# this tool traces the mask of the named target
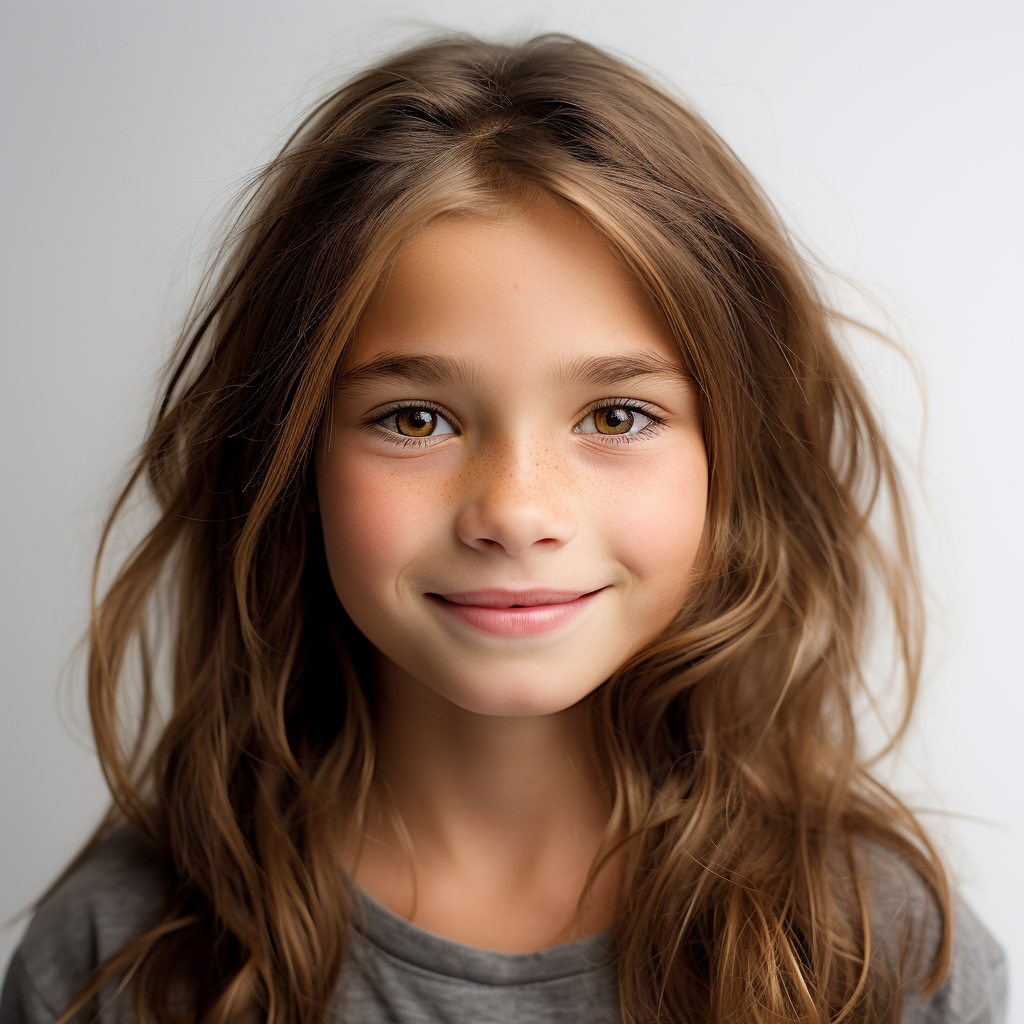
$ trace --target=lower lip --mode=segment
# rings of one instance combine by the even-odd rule
[[[427,595],[434,605],[465,624],[491,634],[507,636],[533,635],[553,631],[573,621],[600,592],[594,591],[569,602],[521,607],[491,607],[457,604],[434,595]]]

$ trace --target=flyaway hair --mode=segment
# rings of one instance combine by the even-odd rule
[[[671,627],[588,698],[614,810],[601,857],[621,855],[625,868],[615,927],[622,1014],[626,1023],[897,1022],[905,992],[935,988],[950,958],[950,895],[940,862],[913,813],[873,778],[857,747],[854,712],[875,617],[892,624],[908,715],[921,671],[922,611],[911,534],[895,463],[840,338],[845,320],[831,309],[776,213],[733,153],[695,113],[626,63],[568,36],[546,35],[513,46],[445,36],[389,58],[326,96],[249,186],[179,343],[152,426],[103,540],[141,488],[153,499],[156,521],[93,605],[88,673],[92,727],[115,804],[94,842],[127,818],[144,835],[175,882],[164,918],[100,966],[62,1017],[95,1012],[101,989],[122,976],[138,1022],[321,1024],[342,970],[352,905],[337,851],[362,821],[375,781],[368,644],[346,618],[330,582],[309,488],[313,451],[354,326],[404,240],[437,216],[503,216],[539,195],[552,197],[600,230],[665,316],[699,396],[710,471],[708,514],[696,581]],[[921,964],[880,955],[870,918],[870,851],[895,850],[931,892],[942,939]],[[898,949],[919,949],[923,922],[915,922]],[[158,694],[168,692],[169,715],[157,728]],[[156,618],[167,636],[162,655],[152,630]]]

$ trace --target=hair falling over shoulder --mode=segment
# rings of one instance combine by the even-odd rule
[[[184,331],[149,435],[103,539],[139,488],[149,489],[157,519],[94,606],[88,674],[90,707],[100,757],[116,803],[101,833],[126,817],[147,837],[178,882],[164,920],[100,966],[65,1015],[94,1008],[97,992],[126,972],[139,1022],[320,1024],[343,965],[351,901],[337,853],[346,832],[359,828],[375,773],[367,644],[347,620],[330,583],[310,497],[311,454],[348,336],[402,241],[436,216],[467,211],[495,215],[541,191],[559,198],[596,226],[641,281],[672,327],[682,362],[698,385],[711,479],[698,581],[672,627],[589,698],[614,806],[604,849],[626,863],[615,929],[622,1012],[626,1023],[897,1021],[902,983],[895,967],[872,955],[866,889],[857,852],[868,842],[894,850],[925,880],[944,916],[943,939],[923,986],[936,986],[950,957],[950,897],[941,865],[914,815],[872,777],[857,748],[854,712],[872,609],[887,601],[909,713],[920,671],[922,615],[910,532],[894,461],[838,336],[845,323],[826,303],[781,221],[735,156],[698,116],[627,64],[571,37],[547,35],[513,46],[447,36],[393,56],[325,97],[251,184]],[[166,649],[152,659],[154,606],[159,599]],[[160,665],[170,674],[167,720],[158,723]],[[873,525],[880,507],[888,519],[884,541]]]

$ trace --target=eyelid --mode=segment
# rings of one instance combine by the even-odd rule
[[[381,405],[362,418],[362,426],[391,444],[403,449],[415,448],[426,449],[444,443],[447,439],[460,436],[463,431],[456,418],[445,407],[429,400],[401,400]],[[393,417],[399,412],[409,409],[424,409],[435,413],[437,417],[444,420],[452,428],[451,432],[436,435],[410,436],[389,429],[383,425],[385,421]]]
[[[440,415],[454,427],[457,433],[462,433],[462,428],[457,419],[447,408],[435,402],[428,400],[401,400],[382,405],[367,413],[363,420],[364,425],[378,424],[390,416],[404,409],[427,409]]]
[[[594,403],[581,414],[572,429],[574,434],[583,435],[603,446],[632,444],[638,441],[642,442],[658,433],[665,424],[665,416],[656,411],[649,403],[634,399],[602,399]],[[599,432],[581,431],[581,425],[598,411],[611,408],[623,408],[632,410],[644,416],[649,422],[634,434],[603,434]]]
[[[655,422],[664,423],[665,415],[657,406],[641,400],[626,398],[610,398],[608,399],[601,399],[584,408],[576,424],[588,415],[600,409],[619,407],[634,409],[643,413]]]

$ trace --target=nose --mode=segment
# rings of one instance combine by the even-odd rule
[[[530,552],[561,547],[576,535],[577,525],[571,508],[572,482],[567,467],[539,442],[518,441],[508,438],[479,453],[465,469],[465,500],[457,516],[456,533],[463,543],[481,552],[502,552],[511,557],[519,557]]]

